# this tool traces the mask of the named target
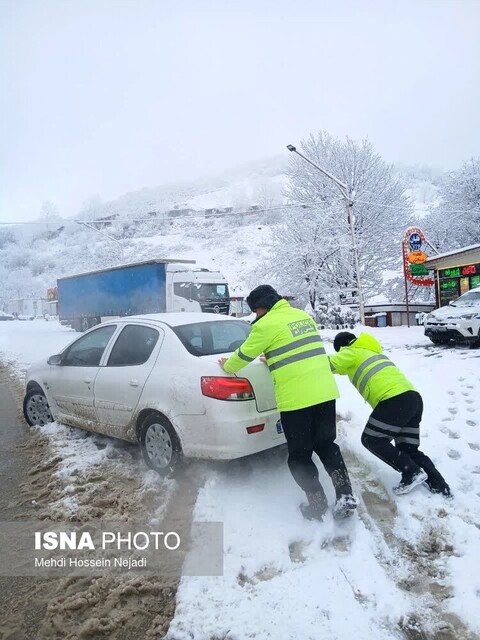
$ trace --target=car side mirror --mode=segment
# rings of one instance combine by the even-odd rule
[[[47,364],[52,365],[61,365],[62,357],[62,355],[61,354],[57,354],[49,357],[47,361]]]
[[[448,305],[449,303],[449,306],[453,305],[454,300],[453,302],[452,300],[450,301],[449,301]]]

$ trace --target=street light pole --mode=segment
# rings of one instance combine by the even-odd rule
[[[344,199],[346,208],[347,220],[349,224],[351,235],[358,293],[359,307],[359,314],[361,323],[365,325],[364,303],[357,244],[354,226],[353,213],[353,196],[351,188],[346,184],[318,165],[297,150],[294,146],[290,144],[286,146],[288,150],[295,153],[308,163],[334,182],[339,189]]]
[[[76,223],[84,226],[104,236],[115,243],[120,246],[121,252],[121,262],[124,263],[124,248],[123,243],[112,236],[101,230],[83,221],[75,220]]]

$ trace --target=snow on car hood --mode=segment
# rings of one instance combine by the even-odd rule
[[[466,306],[468,305],[462,305],[457,307],[449,305],[448,306],[442,307],[433,311],[427,321],[434,320],[439,320],[444,321],[450,319],[457,319],[463,316],[471,315],[476,313],[480,315],[480,306],[478,305]]]

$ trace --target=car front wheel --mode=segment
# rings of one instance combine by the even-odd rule
[[[37,425],[43,426],[48,423],[53,421],[53,417],[46,397],[41,388],[37,387],[28,391],[24,399],[23,406],[23,411],[25,419],[30,426]]]
[[[165,417],[158,414],[150,414],[143,421],[140,428],[140,444],[143,456],[148,466],[164,477],[173,474],[178,468],[182,462],[183,456],[179,439],[172,425]]]

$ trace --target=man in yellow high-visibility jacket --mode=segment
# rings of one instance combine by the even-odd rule
[[[331,368],[334,373],[347,375],[354,386],[373,409],[361,438],[362,444],[374,455],[402,474],[400,483],[392,490],[397,494],[407,493],[424,481],[432,492],[442,494],[447,497],[451,496],[450,488],[430,458],[419,450],[420,438],[420,426],[423,410],[422,398],[413,385],[384,353],[380,344],[371,334],[361,333],[358,338],[351,332],[340,332],[335,336],[334,349],[338,353],[329,357]]]
[[[295,481],[306,493],[309,504],[301,505],[302,512],[306,518],[321,520],[328,507],[327,499],[318,477],[318,470],[311,456],[316,452],[332,480],[336,493],[335,517],[345,517],[351,515],[359,503],[353,495],[347,470],[340,449],[336,443],[336,422],[335,401],[339,394],[317,326],[308,314],[293,307],[269,285],[260,285],[247,296],[247,302],[256,315],[251,332],[242,345],[228,358],[219,359],[219,363],[226,372],[235,373],[263,354],[273,378],[276,400],[289,450],[288,464]]]

